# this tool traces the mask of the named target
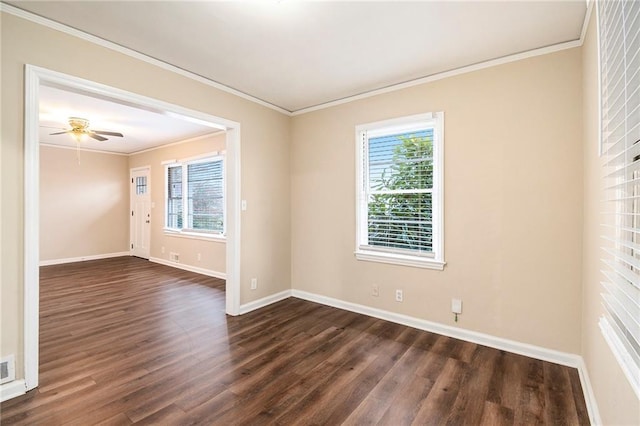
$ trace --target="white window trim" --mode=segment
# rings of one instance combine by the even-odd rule
[[[601,176],[606,192],[605,201],[616,203],[604,212],[605,216],[615,217],[611,226],[605,221],[603,225],[612,228],[606,235],[602,235],[601,249],[606,252],[606,257],[600,260],[604,267],[602,271],[604,279],[601,283],[604,290],[602,294],[602,314],[598,322],[603,336],[635,393],[640,400],[640,367],[628,349],[628,337],[622,337],[631,332],[629,328],[637,314],[637,310],[627,311],[630,321],[619,317],[625,329],[621,328],[613,316],[618,314],[616,306],[620,306],[624,312],[628,308],[620,303],[620,297],[615,291],[623,292],[624,279],[637,286],[638,276],[617,263],[622,259],[623,263],[626,254],[624,247],[631,241],[626,237],[620,236],[637,226],[629,226],[618,216],[633,198],[627,198],[619,184],[628,185],[633,178],[626,168],[632,163],[627,156],[631,148],[623,145],[624,152],[620,154],[615,152],[613,147],[620,143],[625,144],[630,126],[626,103],[624,107],[625,115],[623,122],[626,134],[618,141],[609,141],[609,135],[605,135],[607,117],[603,108],[604,102],[608,100],[603,93],[606,88],[604,80],[607,74],[603,72],[603,65],[607,64],[614,69],[617,65],[603,48],[603,30],[606,31],[606,16],[601,15],[601,8],[611,7],[608,1],[602,1],[595,4],[596,11],[598,62],[598,113],[599,154],[602,158],[603,176]],[[626,79],[626,60],[624,46],[621,55],[622,76],[619,82],[624,85],[621,96],[626,99],[628,86]],[[624,25],[622,28],[608,31],[621,31],[619,43],[625,43],[633,38],[633,33],[625,35],[625,33],[632,30]],[[615,182],[609,182],[612,167],[617,167],[622,172]],[[620,13],[620,22],[624,22],[626,16],[623,8]],[[624,164],[620,165],[616,157],[623,155]]]
[[[184,231],[176,229],[164,227],[163,230],[164,234],[168,236],[175,237],[191,239],[213,241],[226,242],[226,235],[224,234],[198,232]]]
[[[188,194],[188,181],[185,177],[188,165],[214,161],[222,161],[223,170],[226,170],[226,161],[224,151],[221,151],[187,158],[180,160],[169,160],[160,162],[164,167],[164,224],[163,231],[165,235],[193,239],[226,241],[227,214],[226,201],[227,203],[226,184],[223,184],[223,232],[209,231],[201,231],[188,228],[172,228],[167,226],[167,214],[168,186],[168,171],[170,167],[182,166],[183,175],[182,184],[183,226],[187,216],[187,207],[188,201],[184,194]],[[226,179],[226,171],[223,175],[223,179]]]
[[[356,230],[355,249],[354,253],[357,260],[383,263],[439,270],[443,270],[446,263],[444,259],[444,239],[443,235],[444,225],[443,205],[444,201],[444,181],[443,177],[444,155],[444,112],[436,112],[415,115],[369,123],[356,126],[355,133],[356,147]],[[368,249],[363,246],[362,242],[366,240],[368,235],[366,218],[367,212],[367,201],[362,190],[363,168],[364,159],[363,157],[362,136],[364,132],[378,136],[388,133],[392,133],[399,128],[404,130],[413,125],[420,122],[415,128],[424,128],[425,123],[434,127],[433,159],[434,163],[434,179],[432,193],[432,197],[434,204],[432,220],[433,242],[433,256],[402,254],[389,251]]]

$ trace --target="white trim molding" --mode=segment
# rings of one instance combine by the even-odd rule
[[[170,237],[183,238],[195,240],[201,240],[214,242],[222,244],[225,244],[227,239],[225,234],[211,234],[191,232],[168,228],[164,227],[163,230],[163,235]]]
[[[494,336],[482,333],[446,325],[405,315],[366,306],[304,291],[295,289],[290,292],[293,297],[353,312],[450,337],[461,340],[494,348],[540,360],[554,363],[577,369],[579,375],[587,409],[591,424],[596,425],[602,425],[596,401],[583,358],[579,355],[559,351]]]
[[[586,405],[591,425],[596,426],[602,425],[602,421],[600,415],[595,396],[589,377],[587,368],[583,358],[580,356],[579,364],[577,368]]]
[[[227,274],[225,273],[207,269],[189,265],[175,262],[160,258],[150,257],[149,261],[171,267],[192,272],[204,275],[221,279],[226,280]]]
[[[0,403],[5,401],[25,394],[27,390],[25,380],[16,380],[11,382],[0,385]]]
[[[129,250],[122,252],[118,252],[102,254],[94,255],[83,256],[70,258],[62,258],[58,259],[44,260],[39,262],[39,266],[46,266],[62,264],[78,262],[111,258],[126,256],[130,256]]]
[[[240,306],[240,314],[244,314],[261,308],[285,299],[289,297],[293,297],[353,312],[450,337],[541,360],[558,364],[577,369],[579,376],[590,421],[592,425],[601,425],[602,423],[593,390],[583,358],[579,355],[558,351],[537,346],[442,324],[349,302],[300,290],[292,289],[283,291]]]
[[[396,265],[438,270],[443,271],[447,262],[435,260],[431,258],[419,258],[416,256],[408,256],[390,253],[381,253],[372,251],[356,250],[354,253],[357,260],[384,263]]]
[[[401,314],[370,307],[299,290],[292,290],[292,296],[302,299],[381,319],[450,337],[514,353],[575,368],[579,365],[580,356],[498,337],[478,332],[450,326]]]
[[[553,53],[582,46],[582,40],[574,40],[528,51],[478,63],[438,73],[382,88],[365,92],[359,94],[293,111],[289,114],[293,116],[301,115],[311,112],[329,108],[351,102],[416,86],[472,72],[534,57]]]
[[[444,111],[417,114],[357,125],[355,131],[356,160],[355,164],[356,180],[356,213],[355,254],[356,260],[369,261],[432,269],[443,271],[445,263],[444,257]],[[424,254],[416,250],[405,249],[400,250],[369,244],[368,215],[370,196],[376,193],[371,186],[369,158],[372,140],[380,137],[415,132],[427,132],[432,130],[432,143],[433,183],[431,188],[412,188],[403,191],[411,194],[430,193],[432,198],[432,219],[431,223],[432,239],[431,252]],[[426,240],[422,244],[426,247]]]
[[[260,299],[240,305],[240,314],[242,315],[261,308],[265,307],[269,305],[286,299],[292,296],[292,290],[284,290],[284,291],[270,295]]]
[[[37,68],[26,64],[24,82],[24,209],[23,225],[24,229],[24,297],[23,301],[24,311],[23,339],[24,355],[24,380],[27,391],[38,386],[39,352],[39,251],[39,182],[40,172],[38,135],[39,137],[39,90],[41,81],[47,77]]]
[[[199,75],[133,50],[68,26],[34,14],[4,3],[0,3],[0,12],[5,12],[24,19],[67,34],[126,55],[223,91],[279,112],[287,116],[295,116],[391,92],[459,75],[508,63],[582,46],[590,12],[592,0],[588,5],[580,39],[557,44],[486,61],[446,71],[436,73],[431,75],[346,97],[291,111]]]
[[[5,12],[18,17],[78,38],[150,64],[214,88],[279,112],[290,116],[290,111],[220,83],[155,58],[82,31],[21,9],[4,3],[0,3],[0,12]]]
[[[237,122],[102,84],[32,65],[25,64],[24,105],[24,305],[24,379],[27,391],[38,386],[39,348],[39,168],[39,145],[38,141],[39,123],[39,89],[41,85],[55,85],[109,98],[181,117],[186,120],[206,123],[213,128],[226,129],[226,139],[227,161],[226,165],[227,205],[226,282],[226,314],[238,315],[240,304],[240,287],[239,283],[241,247],[240,184],[241,169],[240,144],[241,125]],[[211,274],[215,271],[196,270],[200,273]],[[6,4],[0,3],[0,10],[5,11]]]

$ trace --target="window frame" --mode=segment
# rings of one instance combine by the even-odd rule
[[[211,240],[226,240],[227,212],[226,204],[227,200],[226,187],[226,161],[224,153],[212,153],[180,160],[171,160],[163,162],[164,168],[164,223],[163,230],[166,235],[188,238]],[[188,193],[188,169],[189,165],[211,162],[215,162],[219,160],[222,164],[223,218],[223,227],[222,231],[194,229],[186,227],[188,223],[189,210]],[[169,168],[181,166],[182,179],[181,183],[182,187],[182,228],[178,228],[170,227],[168,222],[169,180]]]
[[[604,0],[595,4],[598,42],[599,146],[602,169],[601,178],[605,195],[602,227],[607,231],[601,236],[600,246],[605,255],[601,258],[602,312],[598,323],[604,338],[638,398],[640,398],[640,361],[638,349],[638,327],[637,316],[640,309],[636,298],[640,290],[638,283],[640,276],[638,265],[640,261],[637,236],[640,232],[638,217],[640,205],[638,179],[640,175],[638,168],[640,139],[636,139],[640,133],[640,123],[634,121],[634,114],[640,113],[640,105],[630,108],[629,100],[640,92],[630,81],[640,75],[638,70],[628,66],[628,58],[638,58],[639,53],[633,49],[627,49],[626,43],[634,39],[640,31],[640,11],[636,10],[635,20],[631,20],[632,26],[627,26],[631,9],[636,4],[617,3]],[[620,95],[612,95],[615,90],[621,90]],[[621,98],[622,106],[614,107]],[[620,47],[611,43],[617,39]],[[616,72],[622,73],[616,80]]]
[[[356,149],[356,222],[355,249],[354,253],[357,260],[377,262],[399,265],[439,270],[443,270],[446,263],[444,259],[444,172],[444,112],[425,113],[357,125],[355,129]],[[368,246],[368,193],[365,186],[368,182],[367,157],[365,153],[365,145],[370,138],[400,131],[422,130],[428,128],[433,128],[433,186],[431,191],[432,197],[432,254],[412,254],[391,248]]]

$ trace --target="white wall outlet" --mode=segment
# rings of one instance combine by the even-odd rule
[[[257,278],[252,278],[251,281],[250,286],[251,290],[256,290],[257,288]]]
[[[197,261],[201,261],[202,259],[201,253],[197,253]]]
[[[403,290],[399,289],[396,289],[395,294],[395,300],[398,302],[402,302],[403,300]]]
[[[161,248],[161,253],[165,254],[163,253],[165,253],[165,248],[163,245]]]
[[[247,201],[245,200],[241,200],[241,209],[242,211],[246,211],[247,209]]]
[[[452,313],[459,314],[463,313],[462,312],[462,300],[460,299],[455,299],[455,298],[451,300],[451,309]]]
[[[377,284],[373,284],[372,287],[372,296],[377,297],[379,296],[379,285]]]
[[[169,255],[169,260],[175,262],[179,262],[179,253],[174,252],[170,252]]]

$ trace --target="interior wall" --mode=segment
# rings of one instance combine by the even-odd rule
[[[601,295],[603,289],[600,283],[604,278],[601,273],[601,236],[610,230],[601,226],[602,201],[605,197],[601,176],[604,169],[599,152],[599,116],[598,55],[595,12],[591,17],[583,47],[583,117],[584,193],[583,262],[582,353],[598,405],[603,424],[612,425],[640,425],[640,403],[599,329],[598,322],[604,312]]]
[[[2,316],[1,355],[16,354],[16,379],[23,378],[23,342],[24,240],[23,236],[24,166],[24,71],[26,63],[97,82],[241,123],[241,198],[247,200],[248,210],[241,215],[241,269],[240,273],[241,303],[246,303],[290,288],[290,216],[289,153],[290,138],[289,117],[276,111],[154,65],[6,13],[1,13],[1,50],[2,156],[1,160],[2,236],[1,306]],[[259,278],[258,290],[250,290],[250,277]]]
[[[582,225],[581,86],[581,51],[575,48],[481,70],[297,116],[292,120],[292,288],[355,303],[570,353],[580,352],[581,239]],[[445,270],[440,271],[355,260],[355,125],[438,110],[444,112],[444,232]],[[463,299],[463,312],[456,323],[450,309],[452,297]],[[404,303],[394,301],[394,289],[404,289]],[[380,286],[380,297],[372,297],[372,284]]]
[[[4,13],[1,17],[2,73],[0,170],[1,356],[16,353],[17,379],[22,377],[23,214],[23,65],[32,64],[85,78],[237,121],[242,124],[242,195],[249,207],[242,217],[242,245],[241,296],[244,303],[291,287],[366,305],[564,351],[581,353],[585,359],[604,424],[640,424],[640,406],[597,327],[600,314],[599,260],[600,162],[597,151],[597,53],[593,20],[582,49],[574,49],[512,63],[295,117],[291,127],[293,143],[289,155],[289,117],[143,62]],[[356,261],[353,255],[355,240],[355,154],[354,127],[358,124],[428,111],[445,111],[445,255],[448,263],[443,272]],[[465,301],[459,323],[454,323],[448,308],[451,296]],[[391,301],[394,288],[404,288],[406,298],[402,304]],[[260,277],[258,291],[249,291],[249,277]],[[372,283],[381,285],[379,298],[370,297]]]
[[[180,254],[180,263],[186,265],[224,274],[226,270],[226,242],[207,240],[165,234],[164,227],[166,214],[165,195],[165,167],[162,163],[169,160],[179,160],[214,152],[221,152],[225,150],[225,133],[219,133],[217,135],[193,141],[163,147],[138,154],[130,155],[129,160],[129,168],[150,166],[150,179],[151,183],[150,192],[152,205],[151,214],[151,236],[150,255],[152,259],[161,259],[169,262],[169,252],[175,252]],[[197,260],[200,252],[201,259]]]
[[[128,210],[129,199],[128,172],[128,160],[127,156],[60,148],[40,146],[40,260],[45,261],[124,252],[128,252],[129,229]]]

